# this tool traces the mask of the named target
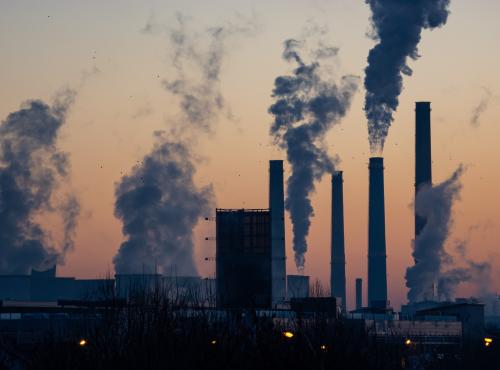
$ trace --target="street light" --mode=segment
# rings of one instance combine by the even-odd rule
[[[288,339],[292,339],[294,337],[294,333],[290,331],[285,331],[284,333],[283,331],[283,336]]]

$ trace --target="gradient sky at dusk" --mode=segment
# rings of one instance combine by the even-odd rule
[[[329,29],[324,39],[340,48],[337,76],[348,73],[363,76],[368,52],[374,43],[365,34],[370,30],[368,6],[361,0],[297,0],[137,1],[0,0],[0,116],[2,120],[26,99],[37,98],[49,101],[58,88],[68,85],[80,90],[60,139],[60,146],[71,154],[72,182],[82,202],[82,210],[75,248],[59,271],[61,275],[84,277],[102,276],[112,268],[112,260],[122,240],[121,225],[113,215],[115,183],[153,146],[153,131],[169,127],[169,118],[178,114],[177,101],[162,88],[160,81],[172,73],[168,55],[168,41],[162,32],[141,33],[149,19],[158,25],[170,25],[176,12],[182,12],[196,31],[242,17],[255,20],[259,32],[230,43],[221,76],[222,92],[234,118],[221,117],[213,136],[201,140],[199,151],[204,157],[196,177],[198,184],[213,183],[219,208],[267,208],[268,159],[285,159],[285,154],[271,145],[269,129],[272,118],[267,112],[275,77],[290,72],[290,66],[281,59],[282,43],[287,38],[299,36],[306,25],[312,21]],[[411,261],[411,241],[413,232],[414,126],[414,101],[432,101],[433,179],[435,183],[445,180],[462,162],[466,167],[461,198],[453,210],[454,222],[449,252],[455,240],[468,240],[470,256],[477,261],[488,260],[493,264],[493,286],[500,291],[500,263],[497,253],[500,243],[500,124],[500,75],[499,24],[500,4],[497,0],[452,0],[449,21],[443,28],[424,32],[419,48],[422,58],[409,62],[415,73],[405,79],[399,107],[385,147],[386,204],[389,298],[397,307],[406,300],[404,273]],[[328,135],[330,154],[339,154],[344,175],[347,274],[349,307],[353,306],[354,278],[366,278],[367,252],[368,165],[369,150],[362,88],[355,97],[352,108],[340,126],[335,127]],[[330,178],[324,177],[312,199],[315,212],[310,233],[305,273],[327,282],[330,264]],[[215,233],[214,223],[202,221],[197,228],[195,257],[201,276],[214,274],[215,266],[203,258],[215,255],[215,242],[203,239]],[[291,224],[287,221],[287,271],[296,273],[291,244]],[[485,98],[488,103],[476,126],[470,125],[473,111]],[[49,220],[56,238],[59,229]],[[474,291],[465,287],[463,296]]]

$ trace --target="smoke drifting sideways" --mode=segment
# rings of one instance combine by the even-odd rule
[[[409,289],[408,296],[409,303],[436,299],[449,301],[454,298],[458,284],[465,282],[471,282],[477,285],[481,285],[487,281],[492,267],[487,262],[477,263],[466,258],[466,245],[463,243],[457,248],[459,252],[458,259],[449,254],[445,249],[445,245],[449,238],[452,224],[452,207],[459,197],[462,187],[461,178],[465,170],[463,166],[459,166],[449,179],[435,186],[425,185],[417,194],[415,202],[415,209],[418,215],[426,219],[426,223],[424,228],[414,241],[413,254],[415,265],[408,268],[406,272],[406,285]],[[437,288],[437,298],[434,293],[434,287]]]
[[[486,110],[488,109],[490,102],[490,101],[493,96],[492,92],[488,89],[484,87],[483,86],[484,94],[480,101],[478,105],[474,107],[471,117],[470,122],[471,126],[475,127],[479,127],[480,125],[480,121],[481,117]]]
[[[0,126],[0,272],[11,274],[27,274],[32,269],[48,268],[57,263],[63,264],[66,254],[75,247],[73,240],[80,208],[78,200],[74,194],[61,195],[61,187],[69,181],[69,170],[70,164],[68,154],[59,150],[57,146],[58,135],[76,95],[74,90],[67,89],[59,92],[51,106],[39,100],[25,101],[19,110],[8,115]],[[58,248],[48,232],[36,219],[53,212],[59,212],[63,223],[63,236],[62,245]]]
[[[226,106],[220,90],[220,75],[228,40],[251,31],[241,25],[236,28],[230,25],[206,29],[203,33],[210,40],[200,39],[188,26],[186,19],[181,15],[177,15],[178,28],[167,30],[175,78],[162,81],[162,86],[179,101],[180,115],[171,120],[168,132],[155,132],[156,143],[152,151],[144,157],[141,163],[133,168],[130,175],[124,176],[116,187],[115,215],[123,222],[123,232],[126,238],[114,259],[116,273],[131,273],[154,272],[192,276],[198,274],[193,257],[194,250],[193,229],[201,218],[211,214],[215,203],[212,185],[197,187],[194,180],[197,165],[200,159],[196,152],[196,144],[202,135],[212,134],[216,123]],[[151,25],[148,30],[156,28]]]
[[[412,70],[407,63],[408,58],[415,60],[419,58],[418,47],[423,29],[432,29],[442,26],[447,22],[450,0],[424,0],[406,1],[384,0],[365,0],[370,7],[372,15],[371,20],[373,29],[371,37],[378,43],[370,51],[368,57],[368,65],[365,70],[365,79],[364,83],[366,91],[365,102],[365,112],[368,123],[369,140],[372,153],[379,154],[383,152],[384,144],[393,120],[393,115],[399,104],[399,97],[403,88],[403,75],[412,76]]]
[[[315,190],[315,181],[319,181],[324,174],[333,172],[339,159],[329,155],[324,141],[326,133],[345,116],[350,107],[352,99],[358,87],[359,77],[349,75],[343,76],[339,83],[326,76],[319,62],[323,59],[334,58],[337,54],[338,48],[325,47],[320,50],[315,50],[310,54],[316,59],[307,65],[301,55],[305,46],[305,41],[290,39],[284,42],[283,59],[297,65],[291,75],[276,77],[272,96],[275,100],[269,109],[274,118],[270,131],[275,143],[287,152],[287,159],[291,166],[291,174],[287,181],[286,207],[290,214],[293,226],[293,244],[296,265],[299,271],[303,270],[305,263],[305,254],[307,250],[307,237],[314,212],[311,203],[310,196]]]

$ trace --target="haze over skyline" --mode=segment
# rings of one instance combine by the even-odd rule
[[[228,43],[228,52],[221,69],[220,86],[229,111],[215,123],[215,134],[200,138],[197,150],[202,159],[195,177],[197,186],[213,184],[217,208],[267,208],[268,159],[286,159],[286,153],[272,145],[269,130],[273,117],[268,113],[275,77],[290,73],[292,67],[281,59],[283,40],[301,36],[305,27],[314,23],[329,30],[321,37],[339,49],[335,75],[352,74],[363,77],[368,52],[374,43],[365,35],[369,30],[369,7],[362,1],[254,1],[251,6],[241,1],[214,1],[206,3],[190,0],[181,5],[173,1],[118,1],[100,2],[30,1],[2,2],[0,16],[0,47],[3,52],[0,62],[0,116],[2,121],[28,99],[49,100],[63,86],[78,88],[78,95],[66,118],[58,145],[70,155],[72,184],[80,200],[81,210],[73,251],[66,255],[66,264],[59,268],[59,274],[83,277],[105,276],[123,239],[120,221],[114,217],[115,186],[153,147],[153,131],[166,129],[179,113],[177,100],[162,87],[161,80],[174,78],[175,74],[168,57],[169,42],[163,28],[172,24],[177,11],[186,16],[191,27],[201,34],[205,28],[245,19],[254,22],[258,30],[253,36]],[[496,87],[500,85],[500,53],[495,46],[500,34],[497,18],[500,4],[492,0],[469,1],[454,0],[446,27],[433,31],[424,30],[419,48],[421,59],[409,62],[414,72],[411,78],[404,78],[404,87],[385,147],[385,171],[388,295],[395,308],[406,301],[405,270],[412,263],[414,154],[414,101],[432,101],[432,139],[434,184],[442,182],[462,163],[467,167],[462,179],[463,189],[451,215],[454,221],[448,252],[453,252],[455,241],[468,240],[468,253],[475,260],[493,263],[493,290],[500,290],[498,251],[500,232],[500,199],[496,194],[500,186],[500,128],[498,124],[500,101]],[[354,279],[361,276],[366,282],[369,143],[363,106],[365,90],[360,87],[345,118],[327,134],[329,154],[340,156],[344,177],[347,292],[349,307],[354,306]],[[330,177],[325,175],[311,198],[315,215],[312,219],[304,273],[328,283],[330,263]],[[201,221],[195,230],[194,257],[200,276],[211,276],[216,268],[204,258],[215,254],[215,243],[204,238],[215,234],[214,223]],[[287,212],[286,234],[287,272],[294,273],[291,225]],[[62,227],[50,218],[45,220],[56,238],[62,236]],[[291,174],[285,160],[285,179]],[[464,289],[459,296],[475,292]]]

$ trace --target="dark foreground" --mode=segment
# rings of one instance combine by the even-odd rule
[[[65,335],[48,334],[35,343],[18,344],[6,335],[0,338],[0,369],[171,369],[249,369],[253,370],[276,369],[364,369],[426,369],[499,369],[500,359],[499,343],[494,342],[486,348],[482,341],[430,347],[417,342],[407,343],[401,338],[375,338],[365,333],[360,327],[346,321],[335,320],[319,316],[306,318],[280,319],[256,316],[252,311],[236,311],[224,314],[204,309],[179,309],[161,296],[137,298],[134,304],[120,307],[112,306],[98,313],[91,310],[79,318]]]

